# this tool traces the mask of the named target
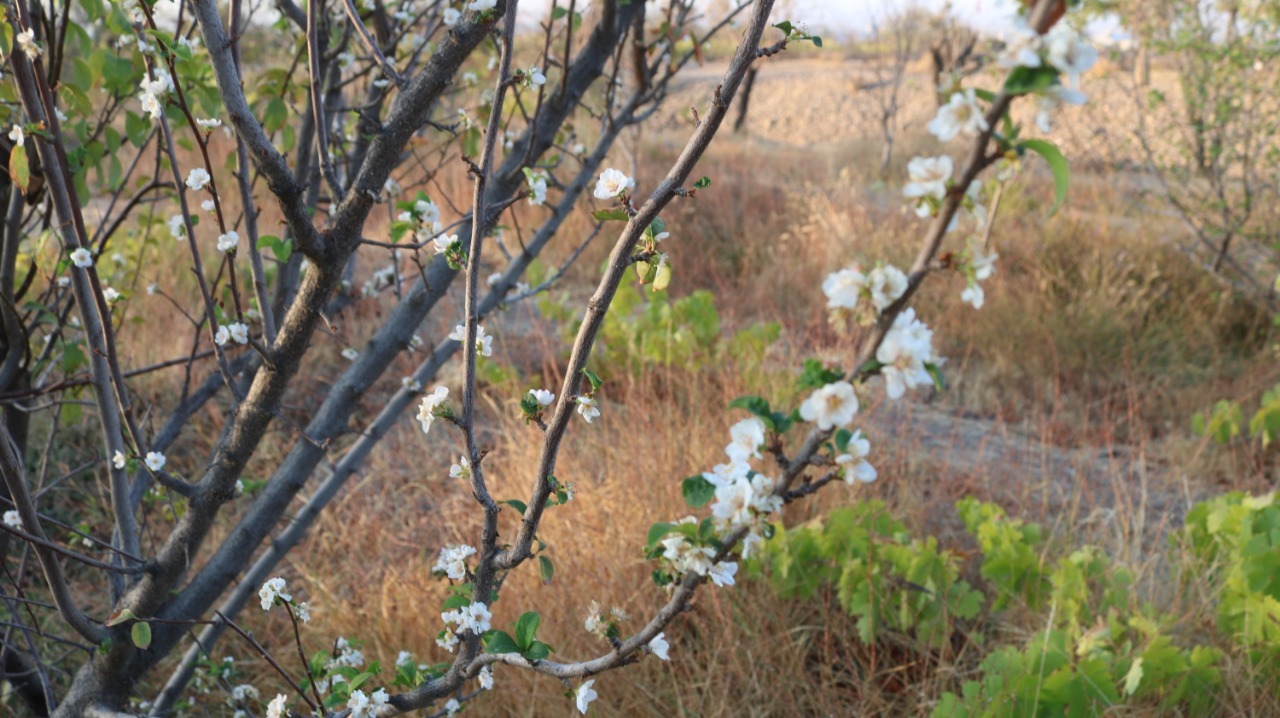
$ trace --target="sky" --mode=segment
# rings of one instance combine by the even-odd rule
[[[812,29],[821,28],[826,32],[838,35],[858,32],[868,27],[872,18],[895,10],[916,7],[938,10],[948,4],[946,0],[791,0],[790,20],[805,22]],[[957,16],[973,26],[997,35],[1007,27],[1018,0],[951,0],[950,5]],[[551,0],[520,0],[521,15],[535,22],[544,16]],[[584,0],[577,0],[577,7],[585,4]],[[562,5],[567,5],[566,0],[557,0]]]

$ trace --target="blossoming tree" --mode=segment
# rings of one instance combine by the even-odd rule
[[[574,498],[554,472],[564,438],[601,416],[602,379],[587,367],[604,317],[620,285],[636,272],[644,284],[666,285],[680,249],[679,231],[659,218],[666,207],[709,187],[695,172],[753,61],[815,38],[787,21],[771,22],[772,0],[738,6],[710,27],[693,28],[693,2],[602,2],[589,33],[573,3],[550,10],[538,59],[515,58],[516,1],[275,3],[273,17],[260,5],[192,0],[163,13],[149,3],[12,6],[0,39],[12,83],[9,201],[1,276],[6,341],[0,387],[9,403],[0,451],[4,509],[4,672],[34,713],[61,715],[173,714],[194,674],[224,633],[251,646],[279,680],[273,689],[227,685],[228,706],[264,715],[390,715],[424,709],[451,714],[495,682],[495,666],[532,671],[568,682],[576,708],[586,714],[598,694],[594,676],[641,659],[672,660],[666,627],[704,586],[732,587],[739,565],[769,534],[781,508],[835,481],[872,482],[871,445],[857,428],[861,398],[881,388],[893,400],[941,377],[930,330],[911,302],[925,278],[943,269],[962,276],[964,298],[979,309],[998,254],[988,244],[1000,192],[1030,150],[1049,160],[1060,202],[1066,187],[1065,162],[1053,144],[1023,137],[1009,107],[1027,95],[1047,106],[1072,93],[1094,56],[1049,0],[1026,11],[991,89],[952,82],[930,132],[963,150],[911,161],[905,198],[923,220],[918,257],[906,270],[873,259],[835,270],[822,286],[833,320],[862,338],[845,368],[807,363],[801,380],[812,392],[795,408],[776,408],[764,397],[742,397],[728,408],[749,414],[730,426],[724,462],[683,481],[688,503],[709,515],[674,518],[648,529],[645,552],[666,595],[634,633],[624,634],[619,616],[594,610],[584,626],[608,640],[608,651],[576,660],[559,657],[538,635],[542,606],[524,606],[510,629],[495,625],[492,610],[510,573],[551,564],[537,537],[550,508]],[[387,432],[414,406],[419,429],[454,444],[452,476],[468,484],[483,526],[471,545],[440,546],[434,573],[454,586],[440,611],[440,663],[420,664],[412,657],[432,648],[406,645],[392,673],[369,670],[358,647],[342,639],[318,660],[307,658],[299,629],[311,609],[275,570]],[[477,358],[493,351],[482,321],[505,305],[539,292],[522,278],[588,189],[603,207],[593,217],[617,237],[581,321],[558,387],[511,398],[542,442],[525,501],[498,503],[488,491],[477,401]],[[120,319],[132,299],[111,248],[153,228],[185,247],[196,289],[190,309],[191,353],[173,362],[125,370],[116,347],[130,332]],[[665,177],[632,177],[604,162],[619,133],[652,114],[700,42],[743,14],[739,46]],[[94,490],[86,475],[101,471],[109,499],[100,524],[66,525],[34,448],[66,437],[59,400],[42,409],[19,403],[75,391],[88,396],[97,440],[82,471],[61,480],[74,493]],[[386,318],[363,347],[344,346],[345,369],[298,426],[281,412],[322,343],[318,328],[358,301],[387,302]],[[190,476],[179,475],[167,457],[202,407],[220,401],[227,413],[206,463]],[[247,605],[288,617],[297,640],[297,656],[271,654],[235,622]],[[245,472],[269,427],[280,423],[295,439],[256,494],[240,498]],[[151,406],[131,388],[130,378],[182,364],[192,377],[176,406]],[[240,42],[269,24],[291,44],[294,67],[251,70]],[[496,48],[480,107],[447,109],[469,57]],[[520,201],[550,210],[515,253],[494,234],[501,217]],[[363,392],[388,381],[396,391],[354,442],[335,452]],[[461,285],[462,315],[433,347],[415,333],[455,282]],[[466,201],[426,192],[445,162],[466,162],[473,184]],[[349,281],[357,262],[387,262],[356,292]],[[260,193],[275,206],[283,236],[264,234]],[[385,377],[392,359],[409,352],[419,360],[409,377]],[[571,123],[580,108],[599,125],[588,148]],[[460,353],[461,387],[437,379],[442,366]],[[498,536],[502,510],[519,511],[516,534]],[[380,210],[388,214],[388,237],[367,237]],[[40,409],[55,417],[37,427],[28,415]],[[248,503],[233,520],[227,506]]]

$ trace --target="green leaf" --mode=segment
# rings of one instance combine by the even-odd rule
[[[1004,91],[1011,95],[1019,95],[1043,90],[1058,82],[1058,71],[1048,64],[1043,64],[1039,67],[1034,68],[1023,66],[1017,67],[1011,72],[1004,85]]]
[[[588,380],[592,388],[592,392],[597,391],[604,381],[596,374],[590,370],[583,368],[582,373]]]
[[[592,213],[592,217],[596,220],[601,222],[608,221],[629,221],[629,216],[625,210],[620,208],[608,209],[598,210]]]
[[[506,632],[495,630],[485,636],[483,640],[484,645],[487,652],[496,654],[507,653],[521,653],[520,649],[515,640]]]
[[[1057,147],[1051,143],[1041,139],[1034,139],[1023,141],[1022,147],[1037,153],[1044,158],[1053,174],[1055,185],[1055,201],[1049,215],[1054,214],[1064,201],[1068,190],[1070,172],[1067,161]]]
[[[471,602],[469,596],[455,594],[450,596],[444,601],[443,606],[444,610],[451,610],[464,607],[470,605]]]
[[[9,162],[9,171],[11,179],[18,187],[24,191],[26,190],[30,180],[30,170],[25,146],[15,146],[11,151]]]
[[[134,612],[126,608],[113,613],[104,624],[107,627],[112,627],[136,619]]]
[[[710,178],[705,175],[698,180],[694,183],[693,187],[696,189],[702,189],[710,186],[712,182]]]
[[[523,654],[525,658],[531,661],[536,661],[544,659],[554,650],[546,643],[539,641],[534,641],[532,645]]]
[[[840,380],[844,378],[844,373],[833,367],[824,366],[818,359],[808,359],[804,362],[802,374],[798,382],[801,388],[817,389]]]
[[[821,48],[823,47],[823,39],[819,36],[814,35],[809,38],[813,43],[816,47]]]
[[[702,475],[696,475],[682,480],[682,493],[687,504],[692,508],[699,508],[707,504],[715,495],[716,487]]]
[[[553,579],[555,571],[554,565],[546,556],[538,556],[540,568],[540,574],[544,584],[549,584]]]
[[[946,382],[939,366],[933,363],[925,362],[924,367],[933,380],[936,391],[940,392],[946,390]]]
[[[516,641],[522,652],[530,648],[534,643],[536,636],[536,632],[540,624],[541,619],[539,613],[535,612],[526,612],[518,619],[515,630],[516,632]]]
[[[512,507],[518,511],[521,516],[523,516],[527,509],[527,505],[523,502],[515,499],[511,499],[502,502]]]
[[[783,31],[786,35],[790,36],[793,30],[793,25],[788,21],[783,21],[772,26]]]
[[[646,547],[650,549],[656,545],[676,528],[676,524],[667,522],[660,522],[652,525],[647,533],[646,542]]]
[[[848,444],[852,437],[852,432],[845,428],[840,428],[834,436],[834,442],[837,449],[842,453],[846,451]]]
[[[151,643],[152,637],[151,630],[149,624],[145,622],[137,622],[132,626],[131,633],[131,637],[134,644],[137,648],[144,650],[148,648]]]
[[[554,21],[558,20],[564,17],[568,14],[568,10],[565,8],[557,5],[552,8],[551,16],[551,20]]]

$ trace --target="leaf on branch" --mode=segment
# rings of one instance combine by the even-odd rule
[[[699,508],[705,505],[714,497],[716,488],[711,482],[701,475],[696,475],[682,480],[682,493],[687,504],[692,508]]]
[[[26,190],[30,180],[30,169],[25,146],[15,146],[11,152],[9,162],[9,172],[12,180],[22,191]]]
[[[107,620],[103,625],[107,627],[113,627],[135,619],[137,618],[131,609],[126,608],[115,611]]]
[[[628,221],[629,217],[624,209],[618,208],[608,209],[598,210],[592,213],[592,217],[596,220],[601,222],[608,221]]]
[[[598,390],[603,385],[603,381],[597,374],[586,368],[582,369],[582,373],[588,380],[591,386],[592,393]]]
[[[522,652],[526,651],[531,648],[536,638],[536,633],[541,621],[540,614],[536,612],[526,612],[520,616],[517,622],[515,630],[516,634],[516,641]]]
[[[134,644],[137,648],[144,650],[150,646],[152,638],[152,634],[149,623],[143,622],[137,622],[132,626],[131,633],[131,637]]]
[[[1065,199],[1068,190],[1070,173],[1067,161],[1058,148],[1048,141],[1037,139],[1023,141],[1022,147],[1032,151],[1042,156],[1049,166],[1054,178],[1055,188],[1055,200],[1050,213],[1050,217],[1056,212]]]
[[[495,630],[485,636],[483,640],[484,645],[487,652],[496,654],[507,653],[521,653],[520,649],[516,642],[510,635],[503,631]]]
[[[539,556],[540,574],[544,584],[549,584],[553,579],[555,572],[554,564],[549,559],[544,556]]]

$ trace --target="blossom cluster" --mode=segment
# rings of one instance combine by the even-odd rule
[[[436,644],[447,651],[452,652],[457,645],[461,634],[468,632],[479,636],[490,630],[492,615],[488,609],[487,605],[481,602],[475,602],[460,608],[444,612],[440,615],[446,627],[437,635]]]

